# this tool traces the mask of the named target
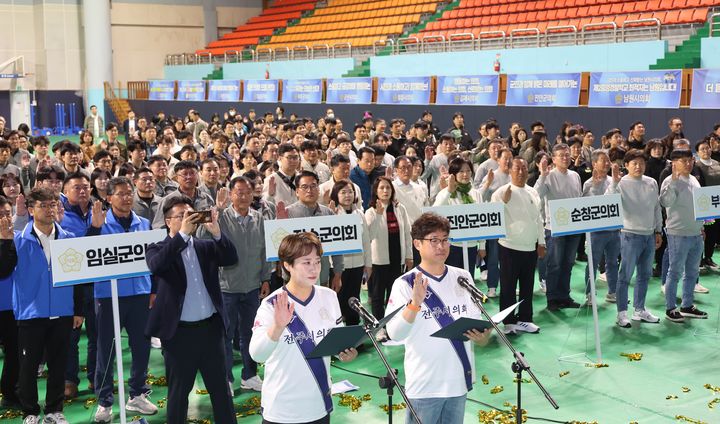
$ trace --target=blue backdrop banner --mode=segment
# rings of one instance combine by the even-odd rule
[[[206,81],[202,80],[186,80],[184,81],[178,81],[178,89],[177,100],[182,101],[205,101],[205,95]]]
[[[243,101],[248,102],[269,102],[274,103],[278,101],[278,80],[244,80]]]
[[[322,79],[303,79],[295,80],[283,79],[282,103],[322,103]]]
[[[208,80],[208,101],[229,101],[236,102],[240,100],[240,80]]]
[[[493,106],[497,105],[498,97],[499,75],[481,75],[477,76],[437,76],[437,93],[436,104],[449,105],[489,105]]]
[[[561,73],[559,74],[507,74],[507,87],[506,106],[531,106],[554,107],[576,107],[579,103],[581,73]]]
[[[693,72],[693,79],[691,100],[690,104],[691,108],[708,109],[720,109],[720,70],[716,69],[695,69]]]
[[[681,88],[681,70],[660,70],[658,71],[617,72],[603,72],[591,73],[589,92],[589,107],[642,108],[678,108],[680,103]]]
[[[430,100],[430,77],[391,77],[386,78],[382,77],[378,78],[378,83],[377,104],[428,104]]]
[[[174,87],[175,81],[161,80],[149,80],[149,100],[174,100]]]
[[[358,77],[356,78],[329,78],[326,82],[326,103],[366,104],[372,102],[372,77]]]

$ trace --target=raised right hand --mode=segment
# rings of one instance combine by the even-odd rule
[[[421,272],[416,272],[414,282],[412,293],[411,304],[412,302],[413,306],[420,307],[424,302],[427,292],[428,282]]]
[[[549,172],[547,156],[544,156],[541,160],[539,164],[540,174],[542,176],[547,176]]]
[[[104,225],[105,221],[106,213],[103,209],[103,205],[101,201],[97,200],[92,204],[92,213],[91,226],[96,228],[100,228]]]
[[[283,291],[278,294],[273,303],[274,313],[274,324],[268,332],[269,337],[274,341],[278,340],[283,331],[292,320],[294,309],[294,304],[289,302],[287,292]]]
[[[511,190],[512,186],[508,184],[508,188],[504,191],[502,199],[505,204],[507,204],[511,199],[512,192]]]
[[[275,178],[273,176],[269,177],[268,188],[268,194],[270,197],[274,197],[276,193],[276,186],[277,186]]]

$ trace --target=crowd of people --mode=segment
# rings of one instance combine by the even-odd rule
[[[439,283],[479,274],[489,298],[498,298],[500,310],[524,300],[502,323],[505,334],[538,333],[541,328],[534,322],[532,298],[536,284],[545,295],[549,312],[583,306],[571,296],[571,272],[576,261],[586,261],[586,244],[590,243],[595,260],[581,283],[590,301],[589,275],[608,281],[604,300],[617,305],[617,326],[630,329],[632,321],[650,323],[708,317],[695,304],[693,295],[710,291],[699,283],[699,271],[720,272],[712,256],[720,237],[720,223],[694,220],[692,193],[696,187],[720,185],[720,124],[695,144],[684,138],[681,119],[670,119],[668,135],[650,140],[642,122],[633,122],[627,134],[617,128],[595,133],[580,123],[563,122],[555,137],[543,122],[511,123],[506,134],[494,118],[481,123],[473,137],[459,111],[441,132],[427,110],[412,124],[398,118],[387,121],[368,112],[347,128],[331,108],[319,119],[289,114],[281,107],[260,116],[252,109],[242,116],[234,107],[205,121],[196,109],[177,119],[160,112],[148,118],[129,113],[123,124],[104,123],[93,105],[77,142],[66,140],[53,144],[44,136],[31,137],[26,125],[12,131],[0,116],[0,336],[5,354],[1,385],[3,407],[20,407],[26,423],[41,423],[37,389],[38,368],[47,367],[48,379],[43,423],[64,423],[63,400],[76,397],[83,378],[98,398],[95,422],[113,421],[113,334],[110,284],[106,281],[66,288],[52,288],[49,247],[50,239],[168,229],[168,239],[148,248],[147,261],[153,275],[119,280],[120,323],[128,335],[132,362],[127,410],[142,414],[156,414],[146,379],[151,348],[163,348],[169,386],[168,423],[186,422],[188,393],[199,370],[210,392],[216,423],[235,422],[231,399],[236,388],[261,391],[266,422],[324,422],[333,406],[322,395],[304,407],[289,410],[281,405],[294,398],[279,375],[284,365],[300,358],[286,335],[339,324],[358,325],[360,316],[347,304],[366,284],[371,313],[379,318],[402,306],[407,309],[378,334],[379,340],[401,340],[406,348],[407,388],[427,422],[446,422],[434,403],[420,401],[438,397],[451,399],[446,417],[456,417],[472,384],[463,377],[470,352],[452,344],[459,357],[458,381],[449,382],[438,395],[428,387],[433,378],[442,381],[446,369],[424,370],[447,346],[429,349],[427,336],[447,323],[427,311],[439,306],[429,299],[458,297]],[[281,246],[277,264],[265,261],[264,220],[357,213],[362,223],[362,253],[322,257],[322,247],[312,234],[288,237]],[[624,229],[593,233],[588,241],[581,235],[552,236],[547,201],[613,193],[621,194]],[[423,211],[424,207],[485,202],[504,203],[506,237],[470,245],[468,266],[464,265],[462,244],[450,243],[448,221]],[[661,277],[666,310],[657,315],[644,306],[651,276]],[[290,367],[300,382],[314,377],[324,391],[327,362],[306,362],[321,374],[307,375],[307,367]],[[480,315],[467,296],[444,305],[451,317]],[[87,339],[87,372],[80,377],[78,346],[83,326]],[[239,387],[232,370],[234,349],[240,351],[242,366]],[[628,315],[629,285],[635,274],[633,313]],[[467,337],[479,344],[487,343],[487,333],[474,332]],[[322,308],[326,316],[305,321],[314,308]],[[359,353],[353,349],[340,353],[340,360],[351,360]],[[212,210],[210,223],[203,223],[197,211]],[[258,362],[265,363],[265,382],[258,375]],[[682,280],[681,304],[677,305],[677,289]],[[294,315],[309,328],[297,328]]]

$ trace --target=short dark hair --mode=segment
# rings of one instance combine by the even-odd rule
[[[248,172],[244,175],[238,176],[233,178],[230,182],[229,187],[230,189],[234,189],[237,183],[243,183],[247,184],[250,189],[253,190],[255,189],[255,184],[254,179],[255,178],[251,179],[245,175],[249,174],[250,173]]]
[[[457,157],[451,161],[448,166],[448,173],[451,175],[455,175],[461,171],[463,165],[468,165],[471,171],[471,175],[475,176],[474,174],[472,163],[468,160],[461,157]]]
[[[27,207],[33,207],[35,203],[45,201],[49,201],[58,200],[58,198],[52,190],[48,188],[42,187],[34,187],[28,195],[26,201]]]
[[[118,126],[115,122],[111,122],[107,124],[105,130],[108,131],[112,129],[117,129],[118,127]]]
[[[432,212],[427,212],[422,214],[419,218],[414,221],[411,228],[411,236],[413,240],[420,240],[426,238],[428,234],[438,231],[441,231],[449,234],[451,227],[449,221],[444,217]]]
[[[4,208],[5,206],[10,205],[12,206],[12,203],[5,197],[4,196],[0,196],[0,208]]]
[[[655,138],[648,141],[645,147],[644,151],[646,155],[646,157],[650,157],[651,155],[651,150],[656,147],[660,147],[664,150],[663,151],[662,155],[664,156],[667,148],[666,147],[662,140],[660,139]]]
[[[71,142],[67,142],[62,145],[60,151],[60,156],[64,156],[66,153],[70,153],[75,154],[80,153],[81,150],[79,146]]]
[[[339,191],[348,186],[352,188],[354,194],[353,203],[356,203],[358,199],[357,191],[356,193],[354,184],[349,179],[345,179],[335,182],[330,194],[330,198],[335,204],[339,206]]]
[[[688,158],[692,158],[692,152],[689,150],[674,150],[670,155],[670,160],[674,160]]]
[[[166,163],[167,166],[167,160],[163,157],[159,155],[153,155],[148,159],[147,164],[148,167],[152,165],[157,162],[162,161]]]
[[[348,164],[350,163],[350,159],[345,156],[341,154],[336,154],[332,156],[330,163],[331,168],[335,168],[339,166],[341,164],[347,163]]]
[[[51,179],[54,173],[58,180],[64,181],[66,173],[62,168],[55,166],[47,166],[41,168],[37,171],[36,178],[38,182],[47,180]]]
[[[314,250],[321,257],[323,253],[322,245],[318,237],[314,233],[308,232],[301,232],[299,233],[291,234],[283,238],[278,249],[278,257],[281,263],[286,263],[293,264],[296,259],[309,254]]]
[[[107,191],[107,195],[113,195],[117,187],[123,185],[128,185],[134,191],[134,187],[131,180],[125,176],[119,176],[117,177],[111,178],[108,184]]]
[[[104,150],[99,150],[93,157],[93,162],[97,163],[98,162],[103,159],[107,157],[112,157],[112,156],[109,151],[102,149]]]
[[[45,146],[46,145],[50,145],[50,143],[49,139],[45,136],[38,136],[33,138],[32,143],[33,146],[41,145]]]
[[[638,159],[642,159],[643,161],[647,161],[647,158],[646,153],[639,149],[631,149],[625,154],[624,159],[624,163],[627,164],[633,160]]]
[[[302,142],[300,146],[301,153],[302,152],[304,152],[308,150],[316,150],[320,149],[318,143],[312,140],[307,140],[303,142]]]
[[[193,169],[197,171],[199,169],[198,168],[197,164],[193,161],[186,160],[182,160],[175,164],[174,169],[175,174],[176,174],[183,170],[188,169]]]
[[[296,189],[299,189],[300,182],[303,177],[307,177],[314,178],[317,184],[318,183],[319,185],[319,178],[317,174],[311,171],[304,170],[298,173],[297,173],[294,179],[294,183],[296,187]]]
[[[135,180],[139,179],[139,175],[143,173],[147,173],[154,174],[152,170],[146,166],[143,166],[136,170],[133,176],[133,180]]]
[[[168,212],[172,210],[176,206],[181,204],[185,204],[193,207],[193,200],[185,195],[169,197],[164,203],[162,211],[164,219],[168,217],[167,216]]]
[[[90,179],[88,175],[83,172],[79,171],[76,171],[65,176],[65,178],[63,182],[63,186],[72,180],[77,179],[83,179],[89,183]]]
[[[147,145],[144,141],[136,140],[131,140],[126,143],[127,145],[127,152],[132,152],[136,150],[139,150],[144,151],[147,149]]]
[[[295,145],[288,143],[284,143],[279,146],[278,151],[278,155],[279,157],[285,154],[285,153],[295,151],[293,152],[299,153],[298,149]]]
[[[358,150],[357,155],[358,160],[360,160],[361,159],[363,154],[368,153],[372,154],[374,158],[375,154],[375,150],[373,148],[365,146],[363,146]]]
[[[10,150],[11,148],[11,146],[9,142],[5,140],[1,139],[0,140],[0,149],[5,149]]]
[[[374,208],[376,205],[378,200],[377,193],[378,188],[381,182],[386,182],[390,185],[391,189],[391,193],[390,200],[391,204],[395,199],[395,188],[393,184],[391,179],[385,176],[380,176],[376,178],[376,179],[372,187],[371,197],[369,205]]]
[[[499,125],[495,122],[493,121],[491,121],[486,123],[485,128],[486,130],[493,129],[500,129]]]

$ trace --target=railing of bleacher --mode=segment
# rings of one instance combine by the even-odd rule
[[[720,36],[720,13],[715,13],[710,16],[710,21],[709,36],[712,37],[716,36]]]
[[[378,40],[368,47],[358,47],[346,42],[333,44],[297,45],[293,47],[258,47],[257,49],[227,50],[224,55],[214,55],[210,53],[187,53],[166,55],[165,65],[186,65],[208,63],[228,63],[351,57],[358,56],[376,55],[381,52],[395,55],[494,49],[520,48],[567,45],[579,45],[662,39],[662,23],[656,18],[625,21],[620,27],[614,22],[588,23],[579,28],[572,26],[551,26],[542,31],[537,28],[529,28],[515,29],[507,33],[503,31],[485,31],[476,35],[468,32],[447,35],[436,35],[412,36],[393,39]],[[720,36],[720,12],[710,16],[710,36]]]

